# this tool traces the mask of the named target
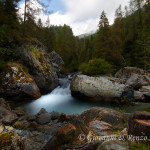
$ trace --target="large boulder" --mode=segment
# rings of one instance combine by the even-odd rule
[[[39,89],[36,84],[33,78],[26,72],[25,72],[19,64],[11,63],[9,64],[8,64],[6,69],[0,76],[0,97],[15,99],[36,99],[40,97],[41,95]]]
[[[121,69],[116,73],[115,77],[119,78],[125,81],[126,84],[131,86],[135,88],[140,88],[141,86],[148,85],[150,84],[150,74],[143,70],[135,67],[126,67]]]
[[[116,99],[120,99],[122,96],[126,95],[126,96],[128,95],[128,91],[131,91],[130,87],[124,84],[122,80],[116,78],[108,77],[91,77],[83,75],[79,75],[77,76],[76,76],[71,80],[71,84],[70,89],[71,87],[71,92],[72,96],[76,97],[80,97],[83,96],[93,100],[103,100],[112,101],[116,101]],[[124,93],[125,91],[125,94]]]
[[[108,126],[112,125],[114,128],[124,128],[124,124],[128,121],[129,117],[128,115],[122,113],[115,110],[108,108],[98,107],[94,107],[84,112],[80,115],[81,119],[84,123],[84,125],[85,123],[88,127],[92,121],[95,120],[99,121],[103,121],[111,125],[108,125]]]
[[[54,65],[56,65],[56,61],[59,62],[59,57],[56,58],[56,52],[54,57],[53,52],[52,55],[46,52],[45,48],[41,47],[38,48],[34,46],[32,49],[29,49],[29,47],[24,47],[20,48],[21,62],[29,68],[29,73],[34,77],[35,81],[39,88],[42,94],[45,94],[50,92],[55,88],[58,86],[59,82],[57,74]],[[53,63],[53,60],[55,60],[55,63]],[[58,67],[59,69],[56,70],[60,70],[61,67],[60,68]],[[62,66],[62,65],[60,62],[61,66]],[[58,65],[59,67],[59,64]]]

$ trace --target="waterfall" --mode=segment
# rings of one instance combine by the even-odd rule
[[[69,79],[65,78],[60,78],[59,81],[60,85],[51,92],[51,95],[70,95],[71,94],[70,89],[70,83]]]

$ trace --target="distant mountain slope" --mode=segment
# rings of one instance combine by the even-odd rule
[[[83,38],[93,34],[97,32],[95,31],[91,31],[91,32],[79,35],[78,36],[79,38]]]

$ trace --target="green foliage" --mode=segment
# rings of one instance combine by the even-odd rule
[[[86,63],[81,64],[79,68],[81,72],[82,70],[83,74],[92,75],[94,76],[110,74],[112,71],[112,67],[108,62],[103,59],[93,59],[95,60],[91,60],[88,64]]]
[[[149,141],[143,141],[142,143],[138,142],[140,143],[135,143],[133,142],[134,143],[130,142],[130,150],[149,150],[150,148]]]

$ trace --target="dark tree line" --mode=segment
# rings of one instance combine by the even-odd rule
[[[0,66],[1,66],[8,61],[14,61],[14,55],[13,50],[22,45],[26,44],[31,46],[35,44],[39,43],[43,45],[47,48],[47,52],[50,52],[54,50],[59,53],[65,62],[65,67],[63,68],[63,72],[68,72],[80,70],[87,74],[92,75],[96,75],[108,73],[112,73],[118,69],[125,66],[135,66],[150,71],[150,0],[130,0],[129,6],[127,6],[122,10],[121,4],[117,9],[115,15],[115,19],[113,25],[110,25],[105,12],[103,11],[101,15],[98,27],[99,27],[98,31],[94,34],[87,36],[83,38],[75,37],[70,27],[66,25],[62,26],[55,26],[51,25],[49,17],[48,17],[45,25],[40,18],[37,22],[36,14],[44,10],[38,7],[33,9],[30,0],[26,0],[25,7],[24,18],[19,17],[17,13],[18,10],[17,7],[19,0],[0,0]],[[37,2],[42,4],[41,1],[37,0]]]
[[[123,11],[121,5],[116,9],[114,24],[109,26],[109,22],[104,11],[102,13],[100,17],[99,28],[96,34],[84,38],[79,40],[81,44],[79,44],[80,54],[80,63],[84,62],[85,63],[90,63],[90,59],[91,60],[95,58],[99,59],[103,59],[107,62],[112,65],[112,70],[116,70],[120,68],[121,67],[128,66],[132,66],[139,67],[148,71],[150,71],[150,2],[149,0],[143,1],[145,0],[131,0],[128,7],[126,6]],[[83,53],[86,57],[82,57]],[[92,49],[91,47],[92,44]]]

